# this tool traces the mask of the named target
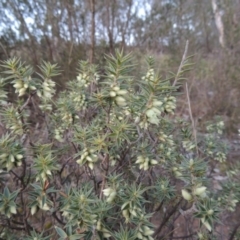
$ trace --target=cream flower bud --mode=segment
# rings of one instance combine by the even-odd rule
[[[22,154],[17,154],[15,157],[18,159],[16,160],[20,160],[24,157],[23,156]]]
[[[209,215],[211,215],[215,212],[211,209],[207,211],[208,216]]]
[[[141,232],[138,232],[137,234],[137,238],[142,239],[143,239],[143,234],[142,236]]]
[[[123,216],[126,218],[127,221],[129,218],[129,211],[126,209],[122,211]]]
[[[149,162],[153,165],[159,164],[158,163],[158,161],[154,159],[153,159]]]
[[[101,229],[101,221],[99,220],[98,219],[96,228],[99,232]]]
[[[93,170],[94,166],[92,162],[88,162],[88,165],[91,170]]]
[[[15,162],[15,159],[13,155],[11,155],[13,154],[9,155],[9,159],[11,162]]]
[[[19,96],[23,96],[25,94],[26,90],[25,88],[21,88],[19,91]]]
[[[117,194],[116,191],[113,190],[110,194],[106,201],[109,203],[111,203],[115,198]]]
[[[114,91],[119,91],[120,89],[120,87],[116,86],[114,87],[113,88]]]
[[[47,175],[52,175],[51,171],[48,169],[46,172]]]
[[[190,201],[192,198],[191,194],[186,190],[184,189],[182,189],[182,195],[185,200]]]
[[[90,156],[86,156],[86,160],[89,162],[94,162],[92,158]]]
[[[13,214],[16,214],[17,213],[16,208],[15,206],[11,206],[10,208],[10,212]]]
[[[147,236],[151,235],[155,232],[148,227],[146,226],[143,227],[144,233],[144,235]]]
[[[109,95],[112,97],[116,97],[116,95],[117,95],[115,91],[110,91]]]
[[[146,160],[142,157],[144,156],[138,156],[137,159],[136,163],[135,161],[136,164],[141,163],[142,163]]]
[[[143,168],[145,171],[148,170],[149,166],[149,164],[147,160],[145,163],[144,161]]]
[[[199,187],[195,189],[193,193],[195,194],[193,195],[198,195],[199,196],[203,194],[206,190],[207,188],[203,186],[201,187]]]
[[[208,224],[210,223],[204,220],[206,219],[202,218],[201,220],[202,222],[209,231],[211,232],[212,229],[210,224]]]
[[[45,203],[41,208],[42,210],[46,211],[50,210],[49,206]]]
[[[23,88],[22,87],[22,83],[16,83],[12,86],[17,89]]]
[[[117,94],[120,95],[124,95],[128,93],[128,91],[126,90],[121,90],[117,91]]]
[[[117,105],[122,106],[126,106],[127,105],[126,101],[123,97],[119,96],[117,96],[115,100],[116,100]]]
[[[163,104],[163,102],[157,100],[153,100],[153,104],[151,104],[155,107],[162,106]]]
[[[35,214],[37,210],[37,206],[35,205],[31,207],[31,215],[34,215]]]
[[[109,196],[113,191],[113,189],[111,188],[107,188],[103,190],[103,194],[106,196]]]

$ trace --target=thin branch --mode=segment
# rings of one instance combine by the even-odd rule
[[[23,106],[19,109],[21,113],[23,110],[29,103],[31,101],[32,95],[29,95],[28,99],[26,101],[23,105]]]
[[[166,238],[169,239],[181,239],[192,238],[195,234],[196,236],[196,232],[194,233],[193,233],[189,235],[185,236],[174,237]]]
[[[184,62],[186,59],[187,54],[188,50],[189,41],[187,39],[186,43],[184,53],[182,57],[181,63],[178,69],[178,71],[175,78],[174,82],[172,86],[174,87],[176,84],[178,80],[178,78],[184,64]]]
[[[188,88],[188,84],[186,82],[186,92],[188,104],[189,113],[192,125],[192,126],[194,137],[196,147],[197,155],[199,155],[197,144],[197,133],[194,119],[193,118],[192,113],[190,100]]]
[[[176,212],[178,207],[182,201],[183,199],[181,198],[179,202],[175,205],[166,217],[163,218],[165,219],[163,219],[161,224],[160,225],[155,231],[155,234],[154,232],[153,237],[157,237],[157,236],[161,231],[163,227],[168,221],[172,215]]]
[[[160,205],[158,206],[154,212],[158,212],[160,209],[161,211],[161,209],[163,205],[164,201],[161,201]]]
[[[106,163],[106,168],[102,168],[105,170],[105,175],[104,173],[101,187],[100,195],[99,198],[102,199],[103,195],[103,191],[105,187],[106,179],[108,174],[109,166],[109,154],[106,154],[104,160],[101,164],[104,165],[102,164]]]
[[[78,150],[76,146],[73,142],[70,142],[72,145],[76,153],[78,153]]]
[[[10,170],[11,173],[19,180],[21,180],[21,177],[16,174],[13,170]]]
[[[61,170],[59,172],[60,176],[61,175],[65,167],[69,162],[72,158],[73,157],[69,157],[67,160],[62,166]]]
[[[5,48],[0,41],[0,46],[1,46],[3,50],[5,55],[6,55],[7,58],[9,58],[8,54]]]
[[[229,240],[233,240],[236,234],[238,229],[240,226],[240,221],[234,228],[229,238]]]
[[[64,223],[57,215],[55,210],[52,214],[52,215],[56,221],[60,224],[64,226],[65,225],[66,225],[65,221]]]

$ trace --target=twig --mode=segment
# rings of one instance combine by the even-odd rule
[[[21,177],[16,174],[13,170],[10,170],[11,174],[12,172],[14,176],[19,180],[21,180]]]
[[[106,163],[106,168],[102,168],[105,170],[105,175],[104,173],[102,183],[101,187],[100,194],[99,198],[102,199],[103,195],[103,191],[105,187],[106,179],[108,174],[109,166],[109,154],[106,154],[103,163],[102,161],[102,166],[105,161]]]
[[[181,239],[192,238],[195,234],[196,236],[196,232],[193,233],[189,235],[183,236],[175,237],[167,238],[170,239]]]
[[[20,110],[21,113],[23,110],[29,103],[31,101],[32,95],[29,95],[28,99],[26,101],[19,110]]]
[[[7,224],[1,224],[1,227],[7,227],[9,229],[13,230],[24,231],[25,229],[26,228],[12,226],[10,223],[10,222]]]
[[[9,58],[8,54],[5,48],[0,41],[0,46],[1,46],[3,50],[5,55],[6,55],[7,58]]]
[[[186,216],[191,214],[197,211],[195,204],[195,202],[189,209],[185,210],[185,211],[180,208],[179,211],[183,216]]]
[[[66,225],[65,221],[64,223],[57,215],[55,210],[52,214],[52,215],[57,222],[64,226],[65,225]]]
[[[164,201],[161,201],[160,205],[158,206],[154,212],[157,212],[162,208]]]
[[[78,150],[75,144],[73,143],[75,142],[70,142],[72,145],[76,153],[78,153]]]
[[[61,175],[65,167],[69,162],[72,158],[73,157],[69,157],[67,160],[62,166],[61,170],[59,172],[60,176]]]
[[[187,55],[189,42],[187,39],[186,43],[184,53],[182,57],[181,63],[178,69],[174,82],[172,86],[174,87],[176,84],[178,80],[178,78],[182,68]]]
[[[229,240],[233,240],[235,235],[236,235],[237,231],[240,226],[240,221],[234,228],[229,238]]]
[[[188,104],[189,113],[192,125],[192,126],[194,137],[196,147],[197,155],[199,155],[197,144],[197,139],[196,128],[194,120],[192,114],[190,99],[189,94],[188,88],[188,84],[186,82],[186,92]]]
[[[157,237],[157,236],[161,231],[163,227],[168,221],[172,215],[176,212],[178,207],[182,201],[184,199],[180,199],[179,203],[178,201],[177,204],[171,209],[173,210],[169,211],[169,214],[163,218],[162,222],[159,226],[155,231],[153,235],[153,237]]]

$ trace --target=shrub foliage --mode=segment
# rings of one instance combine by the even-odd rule
[[[207,125],[205,134],[196,134],[192,124],[175,115],[176,99],[183,75],[190,67],[189,58],[183,60],[177,74],[168,79],[162,79],[155,70],[154,61],[150,56],[147,60],[147,69],[140,80],[130,76],[134,68],[134,61],[130,55],[125,55],[120,51],[116,51],[115,55],[106,56],[106,66],[101,75],[97,67],[84,61],[79,62],[78,74],[75,79],[67,83],[67,89],[57,94],[55,90],[59,72],[57,65],[43,62],[36,73],[18,59],[14,58],[1,63],[4,68],[0,82],[0,100],[1,104],[0,121],[1,134],[0,143],[0,231],[2,239],[72,239],[115,239],[119,240],[142,239],[148,240],[174,236],[184,239],[188,236],[174,235],[174,225],[180,218],[187,230],[182,232],[200,239],[217,239],[217,228],[221,214],[226,211],[234,211],[240,196],[240,188],[236,169],[227,171],[227,180],[217,189],[212,183],[216,168],[223,165],[226,159],[226,147],[221,139],[224,124],[220,120]],[[15,93],[11,100],[7,94],[14,89]]]

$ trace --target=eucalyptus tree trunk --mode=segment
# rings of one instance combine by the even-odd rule
[[[95,0],[90,0],[91,14],[91,41],[90,58],[90,62],[92,63],[94,62],[95,46]]]
[[[212,7],[215,19],[215,23],[217,27],[219,34],[219,41],[220,45],[224,48],[225,47],[224,30],[224,26],[222,21],[222,17],[219,9],[218,8],[216,0],[211,0],[212,2]]]

